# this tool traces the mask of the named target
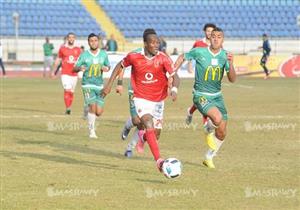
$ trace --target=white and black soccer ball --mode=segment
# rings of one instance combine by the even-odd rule
[[[164,175],[168,178],[175,178],[180,176],[182,172],[182,165],[180,161],[178,159],[174,158],[169,158],[165,160],[162,166],[162,170]]]

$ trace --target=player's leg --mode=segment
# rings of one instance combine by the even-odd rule
[[[87,104],[89,108],[87,116],[89,132],[89,137],[92,138],[97,138],[97,136],[95,132],[95,125],[97,110],[96,96],[96,92],[91,88],[84,87],[83,86],[82,91],[84,98],[85,104]]]
[[[159,111],[163,110],[163,102],[158,103],[152,102],[142,99],[134,99],[134,101],[137,111],[138,109],[138,114],[144,127],[145,127],[145,137],[148,144],[155,160],[157,164],[158,169],[161,170],[161,165],[162,167],[163,160],[160,156],[160,151],[157,143],[157,139],[154,127],[153,118],[155,111]]]
[[[132,115],[131,118],[131,120],[134,126],[136,126],[136,129],[135,129],[133,134],[126,148],[126,150],[124,154],[127,157],[132,157],[133,153],[133,149],[136,147],[138,152],[140,153],[144,152],[138,149],[137,144],[140,138],[139,133],[140,130],[143,130],[143,127],[141,126],[141,122],[138,116],[136,115]]]
[[[261,59],[260,64],[264,70],[265,74],[265,79],[267,79],[269,75],[269,71],[266,66],[267,58],[267,56],[263,55]]]
[[[6,76],[6,72],[5,69],[2,58],[0,58],[0,64],[2,71],[3,76]]]
[[[73,98],[72,85],[72,81],[69,75],[61,75],[61,79],[64,90],[64,101],[66,109],[65,115],[66,114],[70,115],[71,113],[71,105]]]
[[[139,123],[140,125],[140,120],[136,120],[135,118],[135,121],[137,121],[135,125],[134,123],[134,119],[133,118],[137,116],[137,115],[133,99],[131,98],[134,96],[130,95],[129,96],[129,109],[131,117],[129,117],[125,123],[124,127],[122,131],[121,136],[122,140],[125,140],[127,137],[130,131],[133,127],[138,125]]]

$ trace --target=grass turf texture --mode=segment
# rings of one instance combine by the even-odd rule
[[[300,144],[299,125],[299,79],[273,79],[269,80],[240,78],[235,84],[224,83],[223,91],[229,115],[228,135],[218,155],[214,160],[217,169],[210,170],[202,166],[203,156],[207,149],[201,127],[201,116],[195,112],[192,126],[186,126],[184,122],[187,108],[192,102],[191,96],[192,80],[182,80],[178,100],[174,103],[169,99],[165,102],[164,127],[159,144],[163,157],[175,157],[182,161],[183,167],[183,175],[177,179],[170,180],[159,174],[147,144],[144,155],[137,155],[135,151],[133,159],[126,159],[123,154],[128,141],[120,141],[120,133],[129,113],[128,109],[127,90],[121,97],[113,92],[105,100],[105,110],[102,118],[97,120],[97,140],[88,140],[87,122],[81,119],[83,99],[79,84],[77,88],[71,116],[64,116],[64,109],[62,88],[59,80],[25,79],[9,79],[1,79],[1,204],[0,209],[148,209],[299,209],[299,173],[300,169],[299,154]]]

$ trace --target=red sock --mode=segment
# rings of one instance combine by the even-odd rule
[[[191,113],[189,114],[193,114],[195,111],[196,109],[197,111],[197,107],[193,104],[190,108],[189,112]]]
[[[64,100],[66,108],[69,108],[71,106],[73,98],[73,93],[69,91],[65,91],[64,94]]]
[[[69,107],[71,107],[73,101],[74,95],[74,93],[73,92],[69,92],[70,97],[69,102]]]
[[[160,154],[159,147],[158,147],[156,135],[154,129],[146,129],[145,136],[149,145],[151,151],[154,157],[155,161],[156,161],[160,158]]]

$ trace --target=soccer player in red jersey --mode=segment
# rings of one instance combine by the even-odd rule
[[[208,23],[204,25],[203,30],[205,34],[205,36],[203,39],[199,40],[198,40],[194,43],[193,48],[201,47],[204,48],[209,46],[210,44],[211,33],[216,27],[216,25],[211,23]],[[193,114],[197,109],[197,107],[193,104],[192,106],[187,109],[186,124],[188,124],[188,125],[192,122],[192,118]],[[192,67],[192,63],[190,60],[188,64],[188,69],[191,69]],[[203,116],[203,122],[204,124],[208,121],[207,120],[206,116]]]
[[[65,45],[61,46],[59,50],[58,55],[55,61],[54,68],[52,69],[56,69],[58,65],[62,62],[62,66],[61,79],[64,90],[64,99],[66,110],[65,114],[71,114],[71,106],[73,101],[74,95],[74,91],[76,87],[77,81],[77,73],[73,71],[74,65],[76,62],[81,52],[81,48],[74,45],[75,39],[76,37],[74,33],[69,33],[67,36],[67,41]],[[51,74],[54,75],[54,73]]]
[[[161,157],[157,141],[159,137],[162,126],[164,103],[165,98],[168,96],[168,79],[172,77],[173,81],[170,95],[175,102],[177,95],[177,89],[179,85],[179,78],[174,69],[173,63],[169,56],[158,50],[159,46],[159,40],[154,29],[146,29],[143,34],[144,48],[141,48],[130,53],[121,61],[117,65],[103,91],[103,96],[107,95],[111,90],[113,83],[116,78],[124,68],[131,66],[131,83],[133,90],[133,98],[135,107],[142,124],[145,128],[145,133],[144,137],[148,144],[156,162],[157,166],[160,171],[164,161]]]

